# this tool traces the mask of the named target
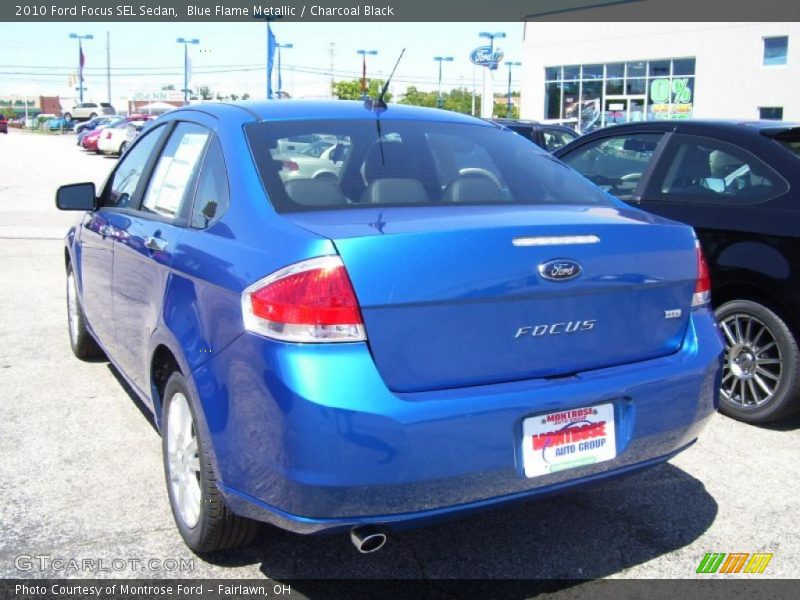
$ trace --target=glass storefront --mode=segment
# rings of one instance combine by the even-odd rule
[[[616,123],[660,119],[689,118],[693,115],[693,102],[695,90],[695,58],[669,58],[623,62],[557,66],[545,68],[545,119],[559,121],[585,132]]]

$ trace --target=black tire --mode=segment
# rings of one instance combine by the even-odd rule
[[[726,344],[722,388],[720,394],[720,412],[735,419],[752,424],[761,424],[776,421],[797,411],[800,407],[800,350],[792,330],[776,312],[766,306],[750,300],[734,300],[721,305],[715,312]],[[764,396],[757,403],[757,395]],[[739,331],[735,328],[738,320]]]
[[[126,149],[128,144],[126,143],[128,142],[122,142],[120,146],[118,156],[122,156]]]
[[[89,116],[89,120],[91,120],[97,117],[97,114],[93,112]]]
[[[86,327],[86,322],[79,296],[73,270],[71,264],[67,266],[67,306],[68,328],[70,343],[74,355],[81,360],[89,360],[101,358],[105,355],[101,348]]]
[[[71,122],[73,117],[72,117],[71,113],[67,112],[65,113],[64,114],[64,120],[67,122]]]
[[[230,511],[218,489],[209,451],[210,442],[207,438],[203,427],[197,427],[198,412],[185,380],[179,372],[174,372],[168,380],[165,388],[162,418],[162,451],[166,482],[170,504],[176,525],[187,546],[193,551],[199,553],[208,553],[240,547],[253,541],[260,530],[260,523],[236,515]],[[199,516],[194,524],[187,524],[179,509],[172,479],[168,445],[170,433],[170,406],[181,394],[187,402],[192,421],[192,431],[197,443],[197,457],[199,461],[199,471],[197,475],[200,492]]]

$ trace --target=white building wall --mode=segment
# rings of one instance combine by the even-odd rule
[[[800,23],[559,23],[527,22],[525,29],[522,75],[521,118],[540,120],[544,118],[544,67],[671,58],[696,57],[694,105],[693,118],[758,118],[758,106],[783,106],[784,121],[800,121]],[[763,66],[763,37],[789,36],[787,64],[782,66]]]

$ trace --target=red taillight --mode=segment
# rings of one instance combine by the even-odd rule
[[[696,240],[696,251],[698,272],[695,289],[692,301],[692,307],[702,306],[706,304],[710,301],[711,283],[709,268],[700,244]]]
[[[284,160],[282,163],[283,169],[289,171],[298,171],[299,167],[297,163],[293,161]]]
[[[357,299],[345,267],[338,256],[327,256],[301,262],[281,270],[250,286],[243,293],[242,304],[245,327],[250,331],[284,341],[301,342],[361,341],[366,339],[364,327]]]

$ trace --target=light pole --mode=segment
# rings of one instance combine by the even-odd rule
[[[507,113],[506,117],[510,119],[512,116],[512,95],[511,91],[512,73],[512,67],[517,66],[521,66],[521,62],[515,61],[506,61],[505,63],[508,67],[508,80],[507,103]]]
[[[199,39],[195,38],[191,39],[180,37],[175,41],[184,45],[184,84],[183,88],[184,94],[184,104],[187,105],[189,96],[188,79],[188,44],[196,45],[199,44]]]
[[[438,84],[437,107],[442,108],[444,103],[443,100],[441,87],[442,83],[442,62],[451,62],[454,60],[452,56],[435,56],[434,61],[438,62]]]
[[[500,39],[505,38],[506,34],[503,32],[480,32],[478,37],[487,38],[490,40],[490,57],[494,57],[494,38]],[[498,64],[493,64],[495,65],[488,67],[492,70],[496,70]]]
[[[278,64],[277,72],[278,70],[278,88],[277,92],[279,100],[283,98],[282,82],[281,67],[281,48],[289,49],[293,48],[293,43],[280,44],[282,43],[276,43],[275,46],[278,50],[277,54]]]
[[[84,80],[83,76],[84,60],[84,56],[82,50],[82,40],[93,40],[93,34],[79,35],[75,33],[69,33],[69,39],[77,39],[79,44],[79,102],[83,103],[84,97],[83,93],[85,89],[83,84]]]
[[[480,32],[479,37],[489,39],[489,60],[482,74],[483,82],[481,109],[481,118],[491,118],[493,114],[494,100],[494,80],[493,75],[498,66],[497,62],[494,62],[495,55],[494,40],[505,38],[506,34],[503,32]]]
[[[366,55],[376,55],[378,54],[377,50],[365,50],[361,49],[357,50],[357,54],[362,55],[362,79],[361,83],[362,91],[362,100],[366,100],[368,96],[368,90],[366,72]]]

